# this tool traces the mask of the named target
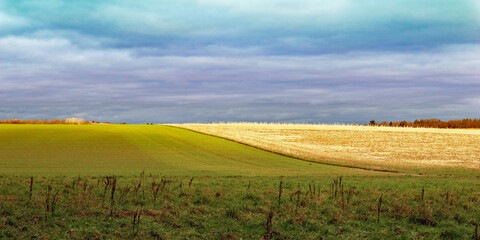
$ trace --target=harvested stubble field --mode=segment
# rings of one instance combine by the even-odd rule
[[[1,125],[0,133],[0,239],[440,239],[480,239],[477,227],[480,222],[480,174],[473,170],[451,171],[447,169],[436,171],[425,170],[425,175],[395,174],[311,163],[265,151],[223,139],[168,126],[130,125]]]
[[[220,124],[181,124],[176,126],[222,137],[268,150],[294,156],[322,161],[329,161],[338,163],[399,168],[432,168],[455,167],[480,169],[480,129],[443,129],[379,127],[342,125],[277,124],[245,123],[222,123]]]

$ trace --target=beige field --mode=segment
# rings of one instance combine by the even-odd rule
[[[277,152],[311,159],[332,161],[340,163],[370,165],[388,167],[412,168],[423,167],[445,167],[480,168],[480,130],[466,129],[436,129],[380,127],[341,125],[276,124],[248,123],[222,123],[220,124],[181,124],[176,126],[222,137]]]

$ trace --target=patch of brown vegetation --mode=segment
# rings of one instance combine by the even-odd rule
[[[477,145],[480,141],[480,130],[472,129],[437,129],[382,127],[342,125],[277,124],[238,123],[227,123],[223,124],[183,124],[174,126],[218,136],[279,153],[310,159],[329,161],[348,164],[364,164],[380,166],[405,168],[414,167],[422,168],[427,167],[451,167],[480,168],[480,149]]]

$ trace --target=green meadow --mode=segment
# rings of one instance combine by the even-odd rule
[[[144,170],[153,174],[184,176],[206,175],[217,176],[308,176],[350,174],[357,175],[369,174],[364,171],[346,168],[342,168],[308,163],[257,149],[222,139],[168,126],[148,125],[0,125],[0,168],[5,173],[23,174],[100,175],[98,174],[133,175]]]
[[[0,125],[0,239],[480,239],[477,226],[480,221],[480,189],[478,172],[457,169],[425,170],[422,175],[416,174],[417,170],[407,173],[387,173],[312,163],[264,151],[234,142],[173,127],[158,125]]]

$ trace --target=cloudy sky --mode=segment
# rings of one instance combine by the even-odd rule
[[[116,0],[0,0],[0,118],[42,119],[78,117],[90,120],[137,123],[156,122],[264,121],[365,123],[371,120],[413,120],[417,118],[440,118],[444,120],[480,117],[480,1],[476,0],[295,0],[148,0],[138,1]]]

